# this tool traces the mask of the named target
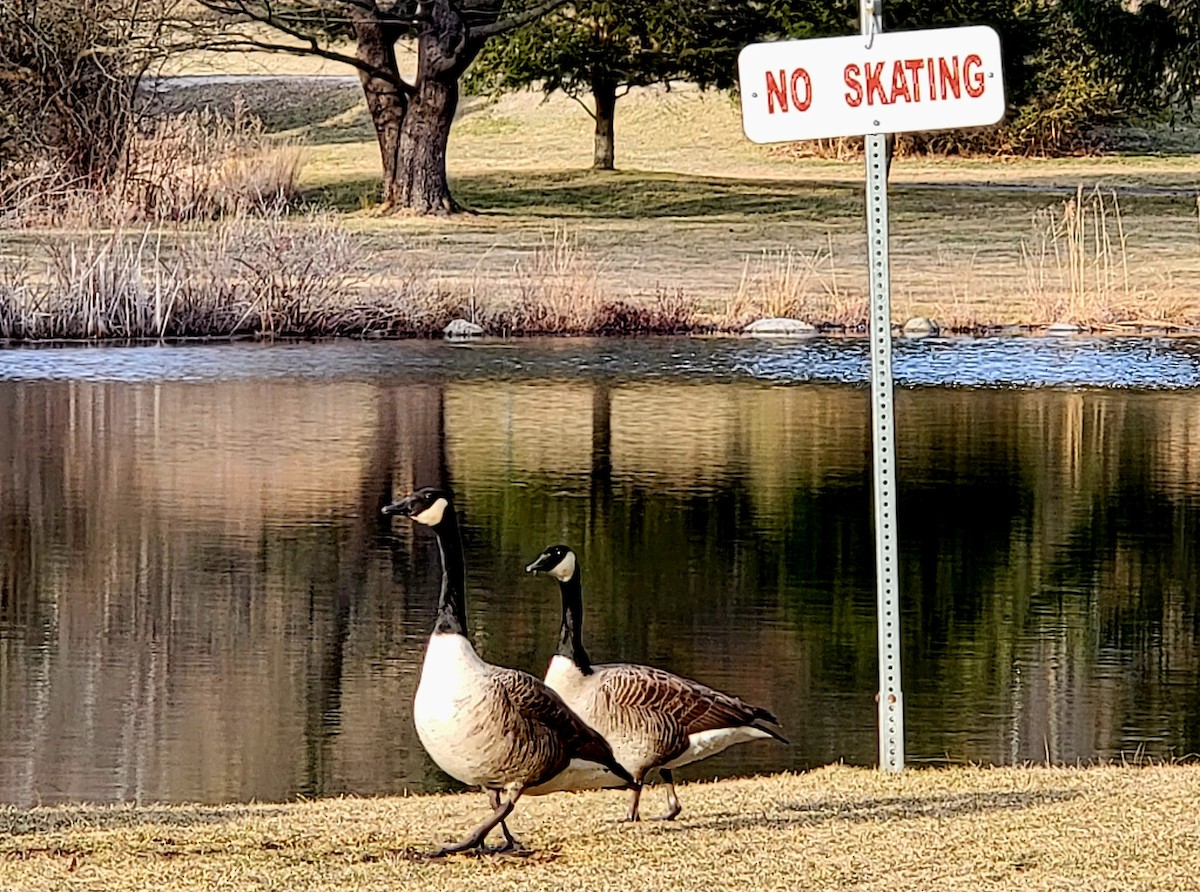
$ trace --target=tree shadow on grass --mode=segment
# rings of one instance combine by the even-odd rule
[[[738,180],[669,173],[627,171],[607,173],[580,171],[493,173],[449,177],[453,196],[476,215],[497,220],[514,218],[643,220],[669,218],[755,217],[770,219],[827,221],[861,216],[861,187],[855,184],[808,183],[792,180]],[[379,181],[357,177],[306,190],[303,198],[310,203],[342,211],[361,210],[364,197],[379,195]]]
[[[374,139],[374,132],[366,113],[361,89],[356,83],[324,78],[284,78],[263,77],[208,81],[200,79],[170,85],[157,92],[147,91],[141,96],[145,108],[153,117],[165,117],[208,109],[223,117],[232,118],[240,109],[259,117],[267,133],[296,131],[311,145]]]
[[[666,832],[685,832],[698,829],[723,831],[749,827],[814,827],[837,822],[861,823],[931,818],[942,820],[989,812],[1025,809],[1043,805],[1070,801],[1083,794],[1073,790],[1044,790],[1036,791],[969,793],[903,797],[873,798],[850,801],[818,801],[786,803],[777,808],[782,814],[738,814],[725,812],[661,827]]]
[[[510,218],[642,221],[661,219],[773,222],[861,225],[863,210],[863,185],[857,180],[836,181],[793,178],[761,179],[726,178],[666,172],[573,170],[555,171],[490,172],[449,177],[451,190],[457,200],[481,218],[499,221]],[[970,221],[1016,213],[1024,215],[1061,197],[1054,191],[980,186],[968,183],[935,187],[924,184],[898,184],[892,187],[895,220],[922,220],[934,214],[940,221],[957,220]],[[306,201],[336,210],[353,211],[371,207],[379,193],[379,181],[370,177],[335,182],[306,192]]]
[[[624,220],[726,216],[785,216],[791,219],[820,219],[861,214],[861,190],[855,183],[809,182],[791,179],[737,179],[675,173],[631,170],[610,172],[580,170],[512,174],[492,173],[453,178],[452,183],[462,201],[482,214],[569,217],[602,217]]]

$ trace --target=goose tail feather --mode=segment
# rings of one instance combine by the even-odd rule
[[[763,707],[755,706],[752,709],[753,720],[749,723],[751,727],[761,730],[785,745],[790,745],[790,741],[777,730],[783,725],[778,718],[770,711]]]

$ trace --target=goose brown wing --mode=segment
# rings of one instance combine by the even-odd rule
[[[503,693],[509,704],[510,723],[517,741],[527,741],[531,749],[536,749],[536,761],[546,767],[541,776],[531,781],[530,786],[546,781],[565,768],[574,757],[602,765],[626,781],[632,782],[633,778],[616,760],[608,743],[570,709],[562,699],[539,679],[518,670],[502,669],[494,677],[494,682]]]
[[[595,667],[604,674],[604,687],[612,702],[628,709],[651,711],[667,716],[689,735],[705,731],[750,725],[761,727],[760,722],[779,723],[774,715],[765,709],[746,703],[739,698],[716,690],[700,683],[654,667],[630,664],[609,664]],[[768,727],[762,730],[775,734]]]

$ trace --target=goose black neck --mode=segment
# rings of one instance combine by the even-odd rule
[[[465,599],[465,569],[461,536],[455,513],[451,508],[447,508],[440,523],[433,527],[437,537],[442,560],[443,575],[434,632],[467,635],[467,623]]]
[[[560,581],[560,591],[562,599],[562,622],[558,654],[572,660],[585,675],[591,673],[591,664],[582,642],[582,608],[581,571],[576,567],[575,571],[569,579]]]

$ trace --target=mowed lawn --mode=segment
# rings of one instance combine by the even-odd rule
[[[293,890],[299,892],[510,890],[875,890],[885,892],[1093,890],[1097,892],[1187,892],[1200,887],[1200,765],[1135,767],[1047,768],[1041,767],[910,769],[896,776],[864,768],[833,766],[806,773],[682,785],[683,815],[673,823],[618,824],[626,795],[619,792],[561,794],[521,801],[508,824],[528,849],[523,854],[428,858],[421,853],[463,835],[488,810],[482,793],[370,799],[345,798],[279,805],[66,807],[0,811],[0,888],[7,890]],[[662,795],[651,788],[643,802],[656,811]]]

